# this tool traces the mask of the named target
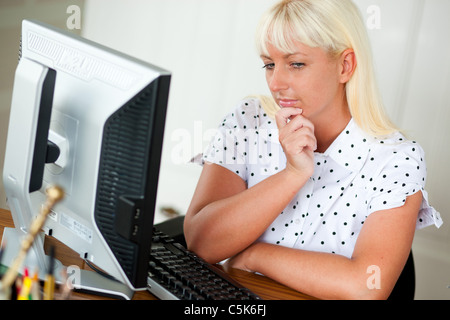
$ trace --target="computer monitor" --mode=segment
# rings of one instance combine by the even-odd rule
[[[65,191],[65,198],[54,207],[43,228],[46,234],[56,238],[115,279],[113,283],[120,283],[132,291],[146,288],[148,262],[151,246],[153,223],[166,113],[171,75],[168,71],[125,55],[70,33],[36,21],[23,20],[22,25],[21,52],[15,76],[3,175],[3,180],[8,203],[15,225],[14,233],[19,236],[25,233],[45,200],[45,189],[51,185],[60,185]],[[45,269],[47,263],[41,238],[37,238],[32,253],[40,270]],[[96,284],[81,282],[81,289],[96,291]],[[107,294],[109,289],[98,288],[99,292]]]

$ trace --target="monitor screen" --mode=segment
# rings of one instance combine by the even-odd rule
[[[45,224],[45,233],[56,238],[117,280],[133,290],[146,288],[148,266],[167,104],[171,76],[169,72],[54,27],[35,21],[24,20],[22,24],[21,54],[15,77],[6,150],[3,180],[16,231],[24,233],[45,200],[45,189],[51,185],[59,185],[65,192],[64,200],[54,207]],[[45,264],[42,257],[38,257],[38,264]]]

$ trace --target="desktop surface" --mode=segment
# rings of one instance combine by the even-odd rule
[[[235,280],[255,293],[265,300],[314,300],[315,298],[305,294],[298,292],[272,280],[264,276],[233,268],[225,269],[219,265],[214,266],[223,270]],[[45,237],[44,248],[46,252],[53,246],[57,247],[55,257],[62,262],[65,266],[74,265],[82,269],[90,270],[90,268],[78,254],[57,240],[51,237]],[[15,227],[10,212],[0,208],[0,240],[3,233],[4,227]],[[84,293],[75,292],[71,295],[71,299],[88,300],[97,300],[114,299],[107,297]],[[133,295],[133,300],[159,300],[147,290],[143,291],[138,291]]]

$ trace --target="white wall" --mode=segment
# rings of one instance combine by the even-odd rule
[[[169,102],[158,199],[158,207],[170,206],[184,214],[192,196],[201,168],[197,165],[186,163],[195,155],[203,151],[222,117],[241,99],[250,94],[257,92],[265,92],[266,88],[261,63],[254,48],[253,35],[258,18],[271,1],[265,0],[151,0],[133,0],[133,6],[123,0],[96,0],[87,2],[83,22],[82,34],[86,37],[172,71],[172,83]],[[159,214],[155,220],[160,221],[166,217]]]

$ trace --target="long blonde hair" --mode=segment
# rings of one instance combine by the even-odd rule
[[[372,55],[367,32],[360,13],[358,9],[351,0],[283,0],[272,7],[263,16],[256,31],[256,45],[260,54],[268,55],[267,44],[270,43],[282,52],[291,53],[295,52],[295,40],[311,47],[321,47],[333,57],[338,57],[344,51],[349,48],[353,49],[357,63],[354,73],[346,85],[346,95],[349,109],[354,120],[362,129],[374,136],[384,136],[397,130],[388,117],[385,111],[375,78]],[[278,107],[272,99],[266,97],[262,103],[269,114],[273,114]]]

